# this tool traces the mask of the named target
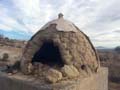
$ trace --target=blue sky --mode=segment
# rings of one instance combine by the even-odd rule
[[[73,0],[0,0],[0,34],[3,34],[11,38],[20,39],[30,39],[30,37],[38,31],[44,24],[53,19],[55,19],[57,18],[57,14],[61,12],[63,13],[65,18],[74,23],[84,32],[88,35],[95,46],[114,47],[120,45],[120,0]]]

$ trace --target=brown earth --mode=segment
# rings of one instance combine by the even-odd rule
[[[23,41],[11,39],[4,37],[0,37],[0,67],[2,63],[6,63],[2,61],[3,56],[4,54],[8,54],[8,59],[7,63],[13,64],[15,62],[19,60],[20,60],[21,54],[22,56],[23,49],[25,46],[27,42],[25,41]]]
[[[101,62],[101,66],[105,66],[109,68],[109,90],[119,90],[120,88],[120,53],[117,52],[113,49],[109,50],[111,49],[107,50],[99,50],[99,54]]]

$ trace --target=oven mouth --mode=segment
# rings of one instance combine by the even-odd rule
[[[51,67],[63,67],[64,66],[64,62],[63,62],[60,50],[58,45],[54,43],[55,42],[48,40],[50,41],[46,40],[48,41],[44,41],[42,45],[39,50],[35,53],[32,59],[32,64],[36,63],[34,62],[41,63],[47,65]]]

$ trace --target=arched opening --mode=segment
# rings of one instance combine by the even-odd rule
[[[32,63],[37,62],[39,62],[43,64],[46,64],[52,67],[56,66],[60,67],[64,66],[64,64],[62,60],[61,54],[58,46],[53,43],[55,42],[51,41],[44,41],[43,45],[40,47],[40,48],[35,54],[32,60]]]

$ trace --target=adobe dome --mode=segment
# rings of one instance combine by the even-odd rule
[[[95,73],[100,65],[98,56],[97,55],[96,51],[92,44],[87,35],[86,35],[72,23],[64,19],[62,14],[59,14],[59,18],[50,22],[49,22],[38,31],[29,41],[24,51],[21,62],[21,70],[26,74],[30,73],[29,72],[29,66],[31,65],[33,68],[34,66],[34,63],[42,63],[43,65],[47,65],[52,68],[55,68],[59,70],[66,65],[73,65],[79,72],[84,71],[89,74],[90,73]],[[31,69],[34,71],[34,68]]]
[[[54,20],[50,22],[49,22],[40,29],[43,30],[44,30],[52,24],[56,24],[56,30],[61,31],[71,31],[78,32],[77,28],[75,27],[73,23],[64,19],[62,14],[59,14],[58,17],[58,19]]]

